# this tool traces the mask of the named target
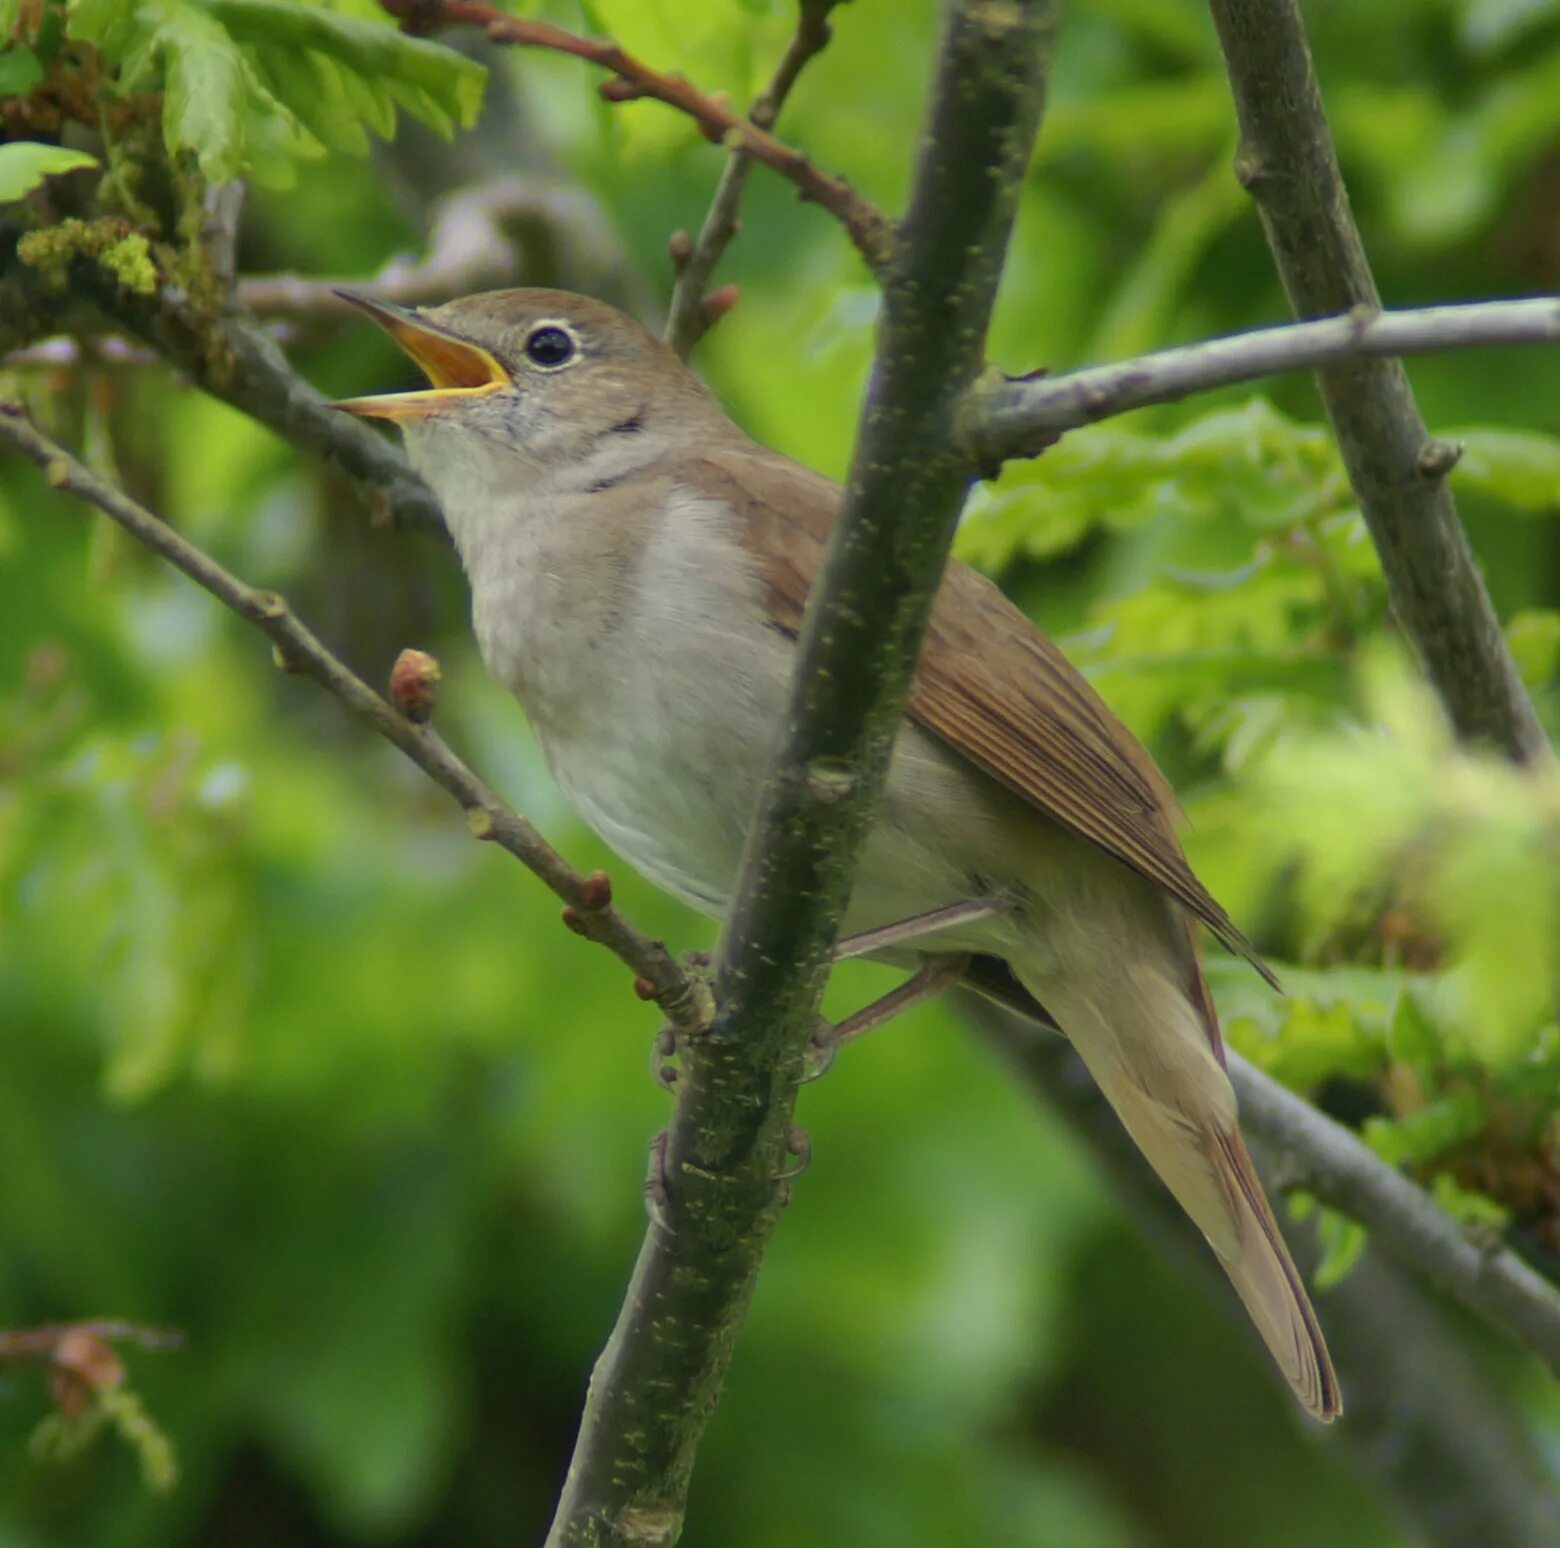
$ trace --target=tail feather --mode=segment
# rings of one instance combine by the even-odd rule
[[[1238,1128],[1234,1094],[1199,1009],[1171,979],[1145,964],[1130,964],[1106,978],[1082,983],[1076,974],[1017,972],[1028,988],[1051,1011],[1141,1151],[1212,1246],[1257,1329],[1300,1402],[1317,1418],[1329,1421],[1341,1411],[1339,1388],[1315,1312],[1280,1232]]]
[[[1221,1174],[1233,1183],[1232,1202],[1242,1246],[1237,1257],[1220,1256],[1220,1262],[1278,1366],[1305,1409],[1325,1422],[1341,1413],[1341,1393],[1318,1320],[1238,1129],[1217,1134],[1214,1142]]]

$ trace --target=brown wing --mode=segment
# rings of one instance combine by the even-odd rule
[[[1175,834],[1176,799],[1152,759],[1059,650],[992,583],[958,561],[951,561],[937,598],[908,704],[912,718],[1059,823],[1162,887],[1277,987],[1276,979],[1186,862]],[[748,543],[759,562],[771,615],[778,627],[795,635],[840,501],[837,485],[749,442],[715,450],[692,472],[691,482],[743,515]]]

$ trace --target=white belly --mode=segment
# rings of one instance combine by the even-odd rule
[[[612,849],[659,887],[709,915],[723,915],[736,883],[745,837],[778,738],[794,656],[792,643],[766,624],[722,507],[689,505],[639,553],[633,570],[591,574],[537,527],[539,545],[516,564],[486,568],[474,592],[476,629],[488,666],[522,700],[558,785],[572,805]],[[925,733],[908,727],[898,743],[883,811],[867,843],[845,927],[851,932],[904,918],[1017,882],[1011,821],[1018,803]],[[944,949],[1000,949],[990,934],[999,924],[979,926],[978,939],[938,938]]]

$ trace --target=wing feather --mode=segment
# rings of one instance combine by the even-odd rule
[[[1158,885],[1277,987],[1277,981],[1232,920],[1191,871],[1175,833],[1179,809],[1172,791],[1150,757],[1058,648],[988,580],[954,559],[940,587],[908,705],[910,717],[1053,819]],[[687,472],[698,492],[723,500],[737,513],[763,585],[765,602],[775,626],[795,635],[839,505],[840,491],[832,482],[751,442],[713,449]]]

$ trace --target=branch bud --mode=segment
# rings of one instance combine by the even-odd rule
[[[429,654],[418,650],[402,650],[395,663],[390,678],[390,695],[392,703],[406,719],[417,725],[426,724],[431,718],[436,704],[437,690],[442,674],[437,660]]]

